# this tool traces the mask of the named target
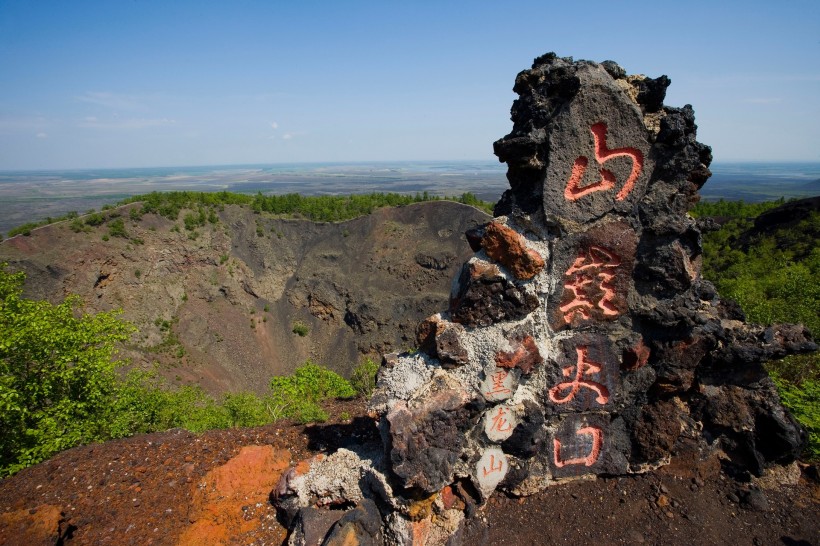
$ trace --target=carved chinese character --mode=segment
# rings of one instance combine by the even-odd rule
[[[556,404],[564,404],[570,402],[583,387],[597,394],[595,400],[598,404],[605,405],[609,399],[609,390],[604,384],[585,378],[589,376],[595,376],[601,372],[602,365],[588,359],[588,347],[579,345],[576,349],[577,358],[575,365],[567,366],[562,369],[563,377],[571,377],[575,369],[574,376],[571,381],[563,382],[558,384],[549,390],[549,399]]]
[[[557,468],[574,465],[583,465],[587,467],[591,466],[598,460],[603,444],[603,433],[601,429],[593,426],[589,426],[578,429],[576,436],[589,435],[592,437],[589,451],[586,456],[566,459],[562,459],[561,454],[562,442],[557,438],[553,439],[554,455],[554,463]]]
[[[564,319],[568,323],[572,321],[575,315],[579,315],[582,320],[589,320],[596,306],[604,317],[614,317],[618,315],[619,311],[615,304],[615,271],[621,262],[620,258],[612,252],[598,246],[590,246],[588,250],[581,253],[567,270],[564,275],[569,280],[564,284],[565,294],[569,294],[571,299],[559,307]]]
[[[514,384],[514,378],[510,371],[502,368],[496,368],[495,372],[487,376],[482,385],[482,391],[486,399],[492,401],[498,401],[507,399],[512,395]]]
[[[613,159],[626,156],[632,160],[632,166],[631,171],[624,185],[616,195],[616,199],[620,201],[626,198],[633,189],[642,170],[644,161],[642,151],[632,147],[625,147],[608,150],[606,142],[607,136],[607,125],[603,123],[595,123],[590,129],[593,136],[595,151],[595,158],[599,166],[600,181],[584,186],[580,185],[588,166],[589,161],[587,157],[583,156],[578,157],[573,164],[572,171],[564,192],[564,197],[571,202],[594,192],[609,190],[615,187],[616,181],[615,175],[609,170],[603,168],[603,164]]]
[[[476,475],[479,486],[485,493],[492,491],[505,476],[509,467],[506,455],[498,447],[492,447],[485,450],[477,464],[476,469]]]
[[[501,405],[493,408],[487,412],[485,419],[484,429],[487,436],[491,441],[500,442],[510,437],[517,424],[517,418],[515,413],[511,408]]]

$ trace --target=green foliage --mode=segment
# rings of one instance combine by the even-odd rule
[[[308,335],[309,331],[308,325],[301,321],[298,320],[293,323],[292,332],[300,336],[300,337],[304,337]]]
[[[300,217],[317,221],[341,221],[368,214],[377,208],[387,206],[401,206],[420,202],[438,200],[452,200],[480,208],[488,212],[492,212],[492,204],[481,201],[474,194],[465,193],[458,197],[443,197],[431,196],[426,192],[412,196],[394,193],[384,193],[356,194],[345,196],[303,196],[299,194],[273,195],[266,196],[260,193],[255,196],[224,191],[210,192],[175,191],[173,192],[158,192],[130,197],[119,204],[142,202],[141,213],[155,213],[172,220],[177,220],[181,211],[185,209],[194,210],[198,212],[186,214],[186,228],[191,229],[207,222],[214,224],[220,221],[216,212],[226,205],[250,205],[255,212],[264,212],[281,216]]]
[[[781,400],[794,416],[807,430],[809,434],[808,444],[804,452],[806,458],[816,461],[820,460],[820,381],[815,379],[806,380],[798,384],[787,381],[775,373],[771,373],[772,377],[778,388]]]
[[[154,213],[176,222],[181,212],[187,210],[183,218],[185,229],[191,231],[208,223],[213,225],[219,222],[217,211],[224,210],[225,205],[251,206],[256,213],[265,212],[279,216],[302,218],[324,222],[338,222],[369,214],[377,208],[388,206],[402,206],[426,201],[449,200],[473,206],[492,214],[493,204],[479,200],[474,194],[468,192],[456,197],[445,197],[431,196],[427,192],[410,195],[391,193],[356,194],[345,196],[305,196],[294,194],[265,196],[259,193],[255,196],[224,191],[216,192],[173,191],[169,192],[156,192],[133,196],[121,201],[117,205],[141,203],[141,207],[134,207],[129,210],[129,219],[139,221],[144,213]],[[90,209],[84,218],[69,227],[76,232],[86,231],[91,227],[102,225],[107,219],[105,215]],[[30,235],[32,229],[57,221],[77,219],[77,212],[71,212],[63,217],[25,224],[9,231],[9,237],[19,234]],[[102,210],[107,211],[113,209],[113,205],[105,205]],[[108,217],[114,217],[120,213],[113,210]],[[283,236],[281,232],[273,230],[279,239]],[[171,231],[180,231],[176,225]]]
[[[4,476],[41,461],[60,451],[80,444],[179,427],[198,432],[215,428],[262,425],[287,416],[301,422],[324,421],[328,415],[319,405],[330,397],[351,397],[355,395],[353,387],[338,375],[309,361],[291,376],[273,378],[269,395],[262,397],[249,393],[228,393],[219,402],[196,386],[188,385],[172,389],[153,372],[133,370],[120,380],[115,369],[124,362],[115,359],[115,344],[125,342],[133,330],[132,326],[119,320],[116,313],[83,314],[78,297],[70,297],[58,305],[21,298],[24,274],[8,272],[4,263],[0,268],[0,431],[0,476]],[[172,339],[174,322],[157,318],[156,325]]]
[[[12,229],[8,233],[8,237],[10,238],[15,236],[21,234],[25,236],[30,236],[33,229],[43,224],[35,222],[30,222]]]
[[[91,226],[97,226],[102,225],[105,221],[105,217],[101,214],[92,212],[85,217],[84,221],[86,225]]]
[[[80,218],[74,218],[69,225],[69,228],[76,233],[84,232],[88,232],[91,230],[90,226],[87,226],[84,221]]]
[[[744,232],[750,229],[756,216],[781,204],[782,200],[776,202],[748,204],[741,202],[700,203],[695,209],[695,215],[730,218],[719,231],[706,234],[703,239],[703,276],[714,282],[722,297],[737,300],[750,322],[767,325],[780,322],[803,323],[816,337],[820,332],[820,214],[814,213],[790,226],[754,236]],[[817,460],[820,456],[820,354],[791,356],[767,366],[778,388],[783,403],[809,431],[809,444],[806,455]],[[740,244],[742,238],[745,242],[746,251]]]
[[[781,198],[780,200],[769,202],[751,203],[747,203],[742,200],[734,201],[726,201],[722,199],[712,202],[702,201],[697,204],[691,212],[692,216],[697,218],[706,217],[731,218],[740,219],[752,219],[767,211],[784,204],[785,200]]]
[[[356,392],[349,382],[337,374],[308,360],[304,365],[297,367],[292,376],[276,377],[272,378],[270,383],[272,404],[280,410],[282,415],[303,423],[316,421],[321,422],[327,420],[328,416],[320,403],[329,398],[350,398],[355,396]]]
[[[114,343],[127,340],[133,328],[118,320],[116,313],[83,314],[78,297],[70,297],[58,305],[21,298],[24,274],[8,272],[3,263],[0,267],[0,430],[0,475],[8,474],[40,461],[65,448],[107,437],[106,424],[108,402],[117,389],[115,369],[121,362],[114,359]]]
[[[112,237],[128,238],[127,231],[126,233],[124,222],[122,218],[117,218],[108,224],[109,230],[109,235]]]
[[[370,397],[376,386],[376,376],[380,366],[370,358],[367,358],[356,366],[353,371],[350,382],[352,386],[358,395],[365,398]]]

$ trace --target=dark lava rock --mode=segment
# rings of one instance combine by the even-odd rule
[[[469,262],[463,267],[458,283],[458,291],[451,297],[450,312],[452,320],[470,327],[485,326],[502,321],[522,318],[538,307],[539,303],[537,297],[503,277],[494,266],[482,264],[478,262]]]

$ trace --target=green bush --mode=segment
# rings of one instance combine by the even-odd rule
[[[117,218],[108,224],[109,230],[109,236],[114,237],[127,238],[128,236],[125,227],[124,222],[122,218]]]
[[[367,358],[354,368],[350,382],[352,386],[359,396],[364,397],[369,397],[375,389],[376,383],[376,377],[380,366],[370,358]]]
[[[87,215],[84,220],[85,224],[89,226],[97,226],[101,225],[105,222],[105,218],[101,213],[96,213],[92,211],[92,212]]]
[[[133,328],[117,319],[117,312],[92,315],[82,313],[79,297],[70,297],[57,306],[44,301],[33,301],[21,297],[24,274],[7,272],[5,263],[0,268],[0,431],[0,475],[8,474],[45,459],[59,451],[75,445],[107,438],[107,416],[109,404],[117,389],[115,368],[123,362],[114,359],[114,344],[128,339]]]
[[[300,336],[300,337],[304,337],[308,335],[309,331],[308,325],[301,321],[298,320],[293,323],[292,332]]]
[[[349,382],[337,374],[308,360],[305,364],[297,368],[291,376],[277,377],[271,378],[271,402],[284,417],[291,418],[303,423],[327,421],[328,415],[319,404],[330,398],[351,398],[355,396],[356,392]]]

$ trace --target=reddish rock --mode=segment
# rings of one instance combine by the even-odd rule
[[[650,351],[641,338],[635,346],[625,349],[623,353],[622,364],[622,369],[632,371],[640,369],[647,364],[650,355]]]
[[[460,366],[467,364],[469,359],[467,351],[461,342],[460,334],[464,331],[464,327],[459,324],[452,323],[447,321],[441,321],[437,326],[437,331],[435,337],[435,355],[442,363],[445,368]]]
[[[535,251],[527,247],[523,236],[512,229],[497,222],[492,222],[487,225],[481,242],[481,246],[492,260],[505,266],[517,279],[528,280],[532,278],[543,270],[545,263],[542,257]]]
[[[440,497],[443,505],[446,510],[452,509],[463,510],[466,506],[459,496],[453,491],[453,487],[448,485],[441,490]]]
[[[246,446],[241,449],[240,453],[225,464],[210,471],[201,482],[207,485],[202,489],[198,482],[193,489],[193,501],[191,511],[192,525],[179,537],[178,545],[195,545],[208,544],[212,545],[233,544],[238,535],[250,532],[261,524],[259,520],[244,520],[242,506],[260,503],[267,503],[269,494],[290,462],[290,453],[283,449],[275,449],[271,446]],[[286,530],[281,528],[281,540],[286,537]]]
[[[496,353],[495,358],[496,364],[500,367],[511,369],[517,367],[525,374],[530,374],[535,367],[543,362],[543,358],[540,353],[533,337],[528,334],[521,339],[512,341],[513,351],[509,352],[500,352]]]
[[[418,349],[436,358],[435,349],[436,351],[435,339],[441,319],[440,315],[436,314],[429,317],[420,322],[416,329],[416,340]]]
[[[60,507],[49,505],[42,505],[32,509],[25,509],[0,514],[0,544],[7,546],[33,546],[61,544],[70,536],[70,527],[67,523]]]

